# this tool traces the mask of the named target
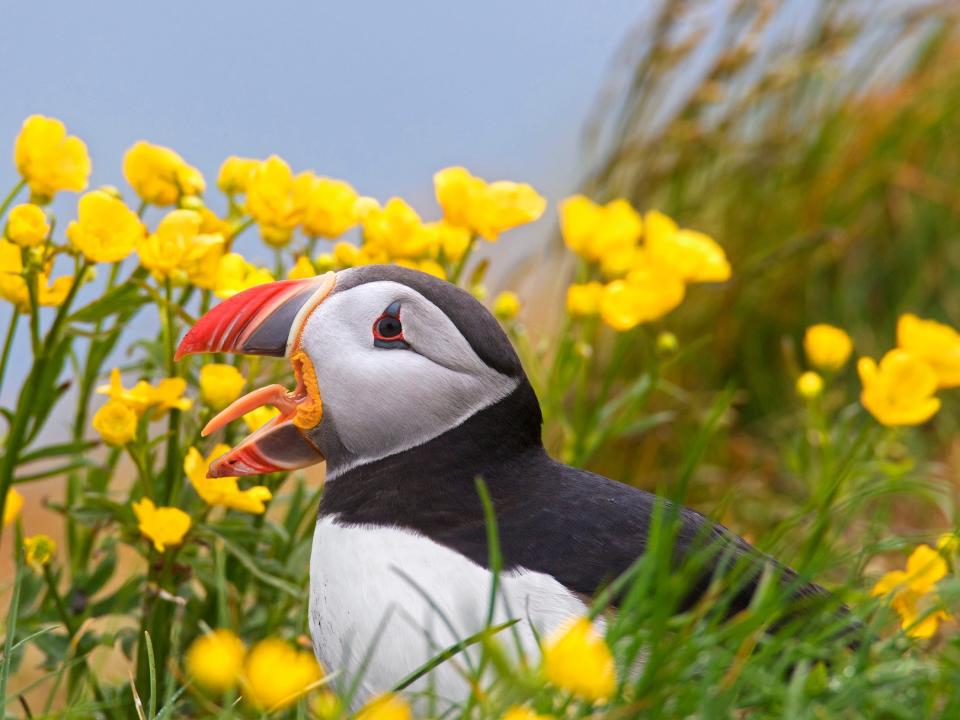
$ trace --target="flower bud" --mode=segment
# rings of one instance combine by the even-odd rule
[[[822,393],[824,383],[820,375],[812,371],[806,371],[796,380],[796,391],[799,396],[808,400],[814,399]]]
[[[679,344],[678,340],[675,334],[671,332],[665,331],[659,334],[656,339],[656,350],[659,355],[664,356],[668,356],[673,354],[678,350]]]
[[[503,291],[495,298],[492,309],[495,316],[502,321],[509,321],[515,318],[521,307],[520,299],[513,291]]]

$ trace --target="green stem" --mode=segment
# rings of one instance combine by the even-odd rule
[[[47,359],[52,349],[56,347],[59,340],[59,332],[88,264],[85,259],[81,266],[82,271],[76,275],[67,296],[58,311],[39,355],[35,357],[29,374],[21,389],[13,419],[6,439],[3,456],[0,460],[0,516],[2,516],[6,501],[6,495],[13,482],[14,471],[24,444],[29,421],[32,417],[31,409],[33,400],[37,393],[45,390],[40,385],[45,373]]]
[[[457,285],[466,267],[467,262],[473,251],[476,241],[476,236],[471,236],[471,238],[466,249],[456,265],[451,275],[450,282]]]
[[[64,301],[59,308],[52,324],[46,338],[43,352],[45,356],[49,355],[50,351],[55,348],[59,341],[59,336],[60,330],[67,317],[70,308],[91,263],[85,257],[80,263],[75,273],[73,282]]]
[[[39,317],[40,310],[39,303],[39,297],[38,276],[36,270],[30,270],[27,275],[26,280],[29,298],[30,330],[32,350],[35,357],[42,353]]]
[[[48,566],[44,564],[43,569],[43,575],[48,588],[48,593],[54,600],[59,615],[68,633],[69,638],[72,640],[76,633],[77,629],[74,625],[72,618],[65,605],[58,591],[52,574]]]
[[[85,362],[82,366],[73,425],[73,441],[78,442],[83,440],[86,433],[90,399],[98,377],[100,363],[105,355],[104,348],[109,348],[120,331],[119,323],[115,324],[104,339],[99,337],[103,327],[103,318],[94,324],[93,337],[87,343]],[[80,563],[87,559],[89,547],[86,552],[83,546],[89,543],[92,536],[88,529],[77,523],[73,513],[69,511],[66,515],[67,533],[67,556],[70,560],[70,567],[72,574],[80,569]],[[66,485],[66,503],[68,508],[72,508],[80,496],[83,479],[79,472],[73,472],[68,475]],[[111,291],[116,285],[121,263],[117,262],[112,265],[105,290],[105,294]]]
[[[171,409],[169,418],[165,474],[166,478],[164,492],[164,504],[170,504],[177,494],[176,489],[179,472],[179,438],[180,410]],[[173,309],[171,281],[167,279],[165,285],[165,298],[166,302],[162,319],[164,328],[166,347],[165,357],[168,377],[172,378],[177,376],[175,357],[176,343],[176,329]]]
[[[4,214],[21,190],[26,186],[26,179],[21,179],[8,194],[0,204],[0,218]]]
[[[11,664],[11,657],[19,614],[19,608],[21,585],[23,573],[23,561],[22,542],[18,542],[14,550],[15,558],[14,582],[11,596],[10,605],[5,624],[6,637],[3,656],[4,660],[0,668],[0,711],[5,717],[6,691]]]
[[[282,249],[278,247],[274,247],[274,277],[281,280],[283,276],[283,258]]]
[[[3,345],[2,356],[0,356],[0,392],[2,389],[9,358],[15,336],[20,314],[16,306],[12,304],[11,309],[11,316],[7,334]]]

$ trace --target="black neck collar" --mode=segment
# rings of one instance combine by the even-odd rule
[[[460,523],[482,521],[482,508],[475,485],[476,477],[482,477],[498,505],[525,490],[516,469],[529,463],[548,460],[541,442],[542,418],[538,401],[527,379],[523,378],[517,388],[507,397],[473,415],[457,427],[421,445],[343,472],[325,486],[320,506],[320,516],[338,515],[339,522],[417,527],[454,526]]]

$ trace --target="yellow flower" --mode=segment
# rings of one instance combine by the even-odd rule
[[[489,241],[495,241],[500,234],[514,227],[535,221],[542,215],[546,207],[546,200],[528,184],[503,181],[488,183],[461,167],[450,167],[435,173],[434,180],[436,198],[443,210],[445,219],[451,224],[466,228]]]
[[[23,269],[21,248],[5,239],[0,238],[0,297],[10,302],[17,307],[20,312],[27,313],[30,309],[30,295],[26,279],[23,275]],[[38,301],[41,306],[59,306],[65,299],[75,280],[71,275],[54,279],[51,283],[46,272],[39,272],[37,278]]]
[[[39,276],[38,293],[38,301],[41,306],[58,307],[63,304],[75,280],[75,276],[64,276],[54,279],[48,283],[47,276],[42,273]]]
[[[506,711],[502,716],[502,720],[553,720],[553,716],[549,715],[544,715],[536,713],[533,709],[521,706],[513,706]]]
[[[193,210],[175,210],[168,213],[160,222],[155,232],[140,243],[137,249],[142,264],[159,282],[169,278],[178,283],[187,281],[204,289],[213,289],[217,281],[224,243],[221,235],[201,235],[202,216]]]
[[[268,159],[258,164],[248,182],[246,206],[248,212],[259,225],[263,239],[269,244],[280,248],[289,241],[296,226],[302,221],[306,198],[306,192],[312,180],[306,173],[294,176],[288,164],[278,156],[270,156]]]
[[[219,170],[217,182],[217,186],[225,193],[232,194],[245,192],[260,162],[256,159],[234,156],[230,156],[224,160]]]
[[[691,230],[678,228],[674,221],[660,211],[648,211],[645,216],[645,247],[651,255],[672,268],[687,282],[715,282],[728,280],[731,274],[731,268],[722,247],[706,234]]]
[[[179,378],[169,378],[160,380],[156,387],[152,388],[151,397],[151,405],[156,406],[156,416],[167,410],[175,410],[186,411],[190,409],[193,403],[191,399],[183,397],[186,387],[186,380]]]
[[[2,521],[2,525],[5,526],[14,522],[21,513],[24,503],[24,496],[15,489],[11,487],[7,492]]]
[[[599,282],[592,281],[587,283],[570,285],[567,290],[566,307],[571,316],[588,316],[598,314],[604,291],[604,285]]]
[[[186,381],[181,378],[172,378],[161,380],[155,388],[145,380],[138,381],[130,390],[123,387],[121,374],[118,368],[114,368],[111,372],[109,385],[98,386],[96,393],[106,395],[112,399],[125,405],[138,415],[142,414],[148,407],[157,406],[158,414],[168,409],[189,410],[192,406],[192,400],[181,397],[186,389]]]
[[[626,200],[616,199],[602,207],[583,195],[575,195],[561,202],[559,207],[561,232],[568,247],[577,254],[592,262],[599,262],[609,255],[624,252],[636,245],[643,231],[643,222],[641,217]]]
[[[935,601],[932,597],[937,583],[947,575],[947,563],[939,552],[927,545],[918,545],[910,556],[907,562],[906,572],[897,570],[886,573],[877,583],[871,591],[871,595],[876,596],[886,595],[892,597],[892,605],[901,617],[902,627],[910,637],[928,638],[935,634],[940,621],[949,619],[949,615],[941,609],[937,609],[927,614],[934,606]],[[919,620],[922,615],[927,616]]]
[[[542,216],[546,208],[546,201],[530,184],[505,181],[496,181],[488,185],[473,220],[473,227],[478,235],[489,241],[494,241],[503,233],[515,227],[535,221]]]
[[[25,279],[16,272],[20,262],[20,257],[18,253],[15,262],[11,262],[7,271],[0,270],[0,296],[15,305],[19,311],[27,314],[30,310],[30,299],[28,287]],[[38,301],[41,306],[56,307],[61,305],[70,291],[74,281],[74,276],[64,276],[50,281],[45,273],[40,272],[37,277],[37,283]],[[8,255],[3,245],[14,247],[5,240],[0,240],[0,261],[5,261]]]
[[[836,371],[846,364],[853,350],[853,344],[848,334],[841,329],[827,324],[817,324],[810,327],[806,330],[803,342],[805,352],[809,361],[814,367],[828,371]]]
[[[433,234],[432,245],[443,257],[447,262],[457,262],[462,258],[470,244],[471,234],[469,229],[451,224],[445,220],[441,220],[423,224],[427,231]]]
[[[199,374],[199,386],[202,400],[213,409],[219,410],[224,408],[239,397],[245,385],[245,379],[237,368],[228,364],[212,363],[202,367]]]
[[[355,720],[412,720],[412,711],[406,700],[401,696],[395,693],[389,692],[380,695],[370,700],[357,714]]]
[[[0,238],[0,296],[15,305],[22,312],[29,312],[30,300],[26,281],[22,275],[23,269],[21,248],[5,239]]]
[[[449,167],[434,174],[435,196],[443,211],[445,219],[452,225],[472,229],[471,215],[475,199],[483,193],[486,184],[479,178],[475,177],[463,167]]]
[[[143,380],[138,381],[132,388],[128,389],[123,386],[121,374],[119,368],[112,368],[109,385],[100,385],[96,390],[97,394],[106,395],[113,400],[121,402],[129,407],[138,415],[148,408],[152,402],[153,392],[152,386],[147,382]]]
[[[359,219],[357,214],[356,205],[358,195],[352,186],[344,181],[306,174],[303,193],[305,202],[302,223],[303,230],[309,237],[337,238],[356,225]]]
[[[86,188],[91,165],[85,143],[77,137],[67,135],[65,126],[61,121],[34,114],[25,120],[15,143],[14,158],[18,172],[28,182],[31,192],[43,198],[50,198],[60,190],[81,191]]]
[[[333,692],[329,690],[323,690],[317,694],[311,703],[311,709],[316,716],[321,720],[332,720],[341,716],[342,712],[342,704],[340,698]]]
[[[234,687],[239,681],[247,648],[240,638],[228,629],[216,629],[209,633],[197,637],[191,644],[186,654],[185,662],[188,673],[203,687],[215,693],[222,693]]]
[[[521,306],[520,300],[516,293],[509,291],[503,291],[495,298],[492,309],[495,316],[504,321],[512,320],[519,313]]]
[[[313,277],[317,274],[311,261],[305,256],[299,256],[293,267],[288,271],[287,275],[288,279],[301,279]]]
[[[229,451],[230,447],[225,444],[217,444],[206,459],[194,446],[189,450],[183,464],[184,471],[201,498],[210,505],[218,505],[249,513],[260,514],[266,510],[264,503],[272,498],[270,490],[264,486],[255,486],[246,490],[239,490],[237,477],[207,478],[207,471],[212,461]]]
[[[31,203],[17,205],[9,211],[6,233],[7,238],[15,244],[21,247],[30,247],[40,245],[44,242],[51,230],[45,213],[41,207]]]
[[[857,366],[862,384],[861,402],[879,422],[889,426],[923,424],[939,410],[940,402],[934,395],[937,388],[937,375],[929,365],[904,350],[894,349],[885,354],[878,367],[873,358],[861,357]]]
[[[420,261],[418,269],[423,272],[443,280],[447,279],[446,271],[440,263],[432,259],[428,258]]]
[[[92,420],[92,426],[106,443],[116,446],[121,446],[133,440],[136,435],[137,425],[137,413],[122,401],[110,399],[95,414]]]
[[[159,206],[173,205],[183,196],[202,194],[205,187],[205,181],[199,170],[189,164],[177,153],[171,149],[139,140],[125,154],[123,160],[123,175],[140,198],[146,202]]]
[[[442,265],[434,260],[428,258],[422,260],[416,261],[404,259],[399,259],[394,262],[397,265],[420,271],[434,276],[442,280],[446,280],[446,272]],[[367,259],[361,256],[361,259]]]
[[[26,561],[31,565],[37,568],[41,568],[49,563],[55,554],[56,548],[56,544],[54,540],[48,536],[43,534],[39,534],[24,539],[24,548]]]
[[[612,279],[621,278],[627,274],[635,267],[643,263],[649,256],[644,248],[638,245],[610,248],[599,261],[601,271],[604,277]]]
[[[678,306],[683,300],[685,293],[685,287],[682,279],[669,268],[649,261],[645,261],[629,273],[626,279],[613,281],[604,288],[600,303],[600,314],[606,324],[618,331],[627,331],[641,323],[657,320]]]
[[[355,245],[346,241],[341,241],[334,244],[332,251],[333,259],[335,266],[344,268],[353,267],[360,263],[360,249]]]
[[[244,664],[243,687],[244,698],[257,708],[268,710],[280,709],[293,703],[323,677],[323,673],[312,652],[299,651],[280,638],[268,638],[257,643],[249,653]]]
[[[187,246],[180,268],[186,273],[187,279],[190,283],[205,290],[215,290],[219,277],[220,261],[224,254],[225,244],[222,235],[206,234],[200,234],[193,238],[192,242]]]
[[[82,196],[78,203],[78,217],[68,225],[66,233],[73,246],[92,262],[117,262],[127,257],[144,236],[144,228],[139,218],[121,200],[102,190],[96,190]]]
[[[899,347],[927,362],[937,374],[939,387],[944,388],[960,386],[960,333],[950,326],[931,320],[922,319],[912,314],[904,314],[899,319],[897,327],[897,342]]]
[[[336,264],[332,253],[321,253],[314,258],[313,263],[317,275],[336,269]]]
[[[138,502],[133,502],[132,507],[138,521],[138,527],[143,535],[153,542],[154,546],[158,552],[164,552],[166,547],[180,544],[191,526],[191,520],[189,515],[178,508],[162,506],[158,507],[148,498],[144,497]]]
[[[937,550],[948,555],[954,554],[960,551],[960,535],[953,533],[946,533],[939,536],[936,543]]]
[[[814,371],[807,371],[800,375],[796,382],[796,391],[799,396],[808,399],[812,399],[818,397],[822,392],[824,383],[822,377]]]
[[[266,406],[262,406],[243,415],[242,418],[249,431],[252,432],[258,429],[273,418],[280,414],[276,408]]]
[[[616,686],[616,675],[613,657],[603,638],[598,634],[587,618],[580,618],[557,629],[545,642],[543,653],[543,670],[549,682],[578,696],[592,700],[602,700],[610,697]]]
[[[369,207],[362,218],[365,245],[364,250],[380,250],[388,257],[394,259],[416,259],[428,252],[433,247],[434,235],[423,224],[417,212],[401,198],[394,197],[389,200],[383,208]],[[333,254],[337,256],[337,245]]]
[[[224,255],[219,259],[216,284],[214,290],[216,296],[223,299],[228,298],[251,287],[274,281],[272,274],[264,268],[258,268],[245,260],[241,254],[232,252]]]

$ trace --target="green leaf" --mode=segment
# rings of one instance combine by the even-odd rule
[[[643,434],[658,426],[671,422],[675,418],[676,413],[672,411],[664,411],[641,417],[627,424],[622,428],[617,430],[615,437],[622,438],[627,437],[631,437]]]
[[[484,629],[446,648],[404,678],[392,689],[395,693],[403,690],[444,662],[458,654],[468,647],[511,627],[521,620],[516,618]]]
[[[114,574],[117,562],[117,556],[114,543],[105,544],[100,549],[104,554],[104,559],[96,565],[92,573],[85,573],[77,578],[75,586],[88,596],[92,596],[101,590]]]
[[[210,533],[215,535],[221,539],[225,550],[239,561],[250,573],[265,583],[297,599],[302,598],[302,589],[285,579],[269,574],[262,569],[263,560],[257,560],[252,557],[244,550],[229,540],[222,534],[210,529]]]
[[[45,446],[21,455],[18,464],[22,465],[42,459],[84,452],[99,445],[98,441],[75,441],[73,442],[61,443]]]
[[[473,287],[482,283],[490,264],[490,261],[487,257],[479,261],[472,271],[469,280],[469,287]]]
[[[151,299],[142,293],[137,285],[127,282],[116,287],[102,296],[76,311],[68,318],[68,322],[87,323],[95,323],[115,314],[132,311],[149,301]]]
[[[49,469],[26,475],[18,475],[14,480],[15,483],[27,483],[50,477],[59,476],[80,468],[92,466],[92,461],[85,458],[80,458],[64,465],[59,465]]]

